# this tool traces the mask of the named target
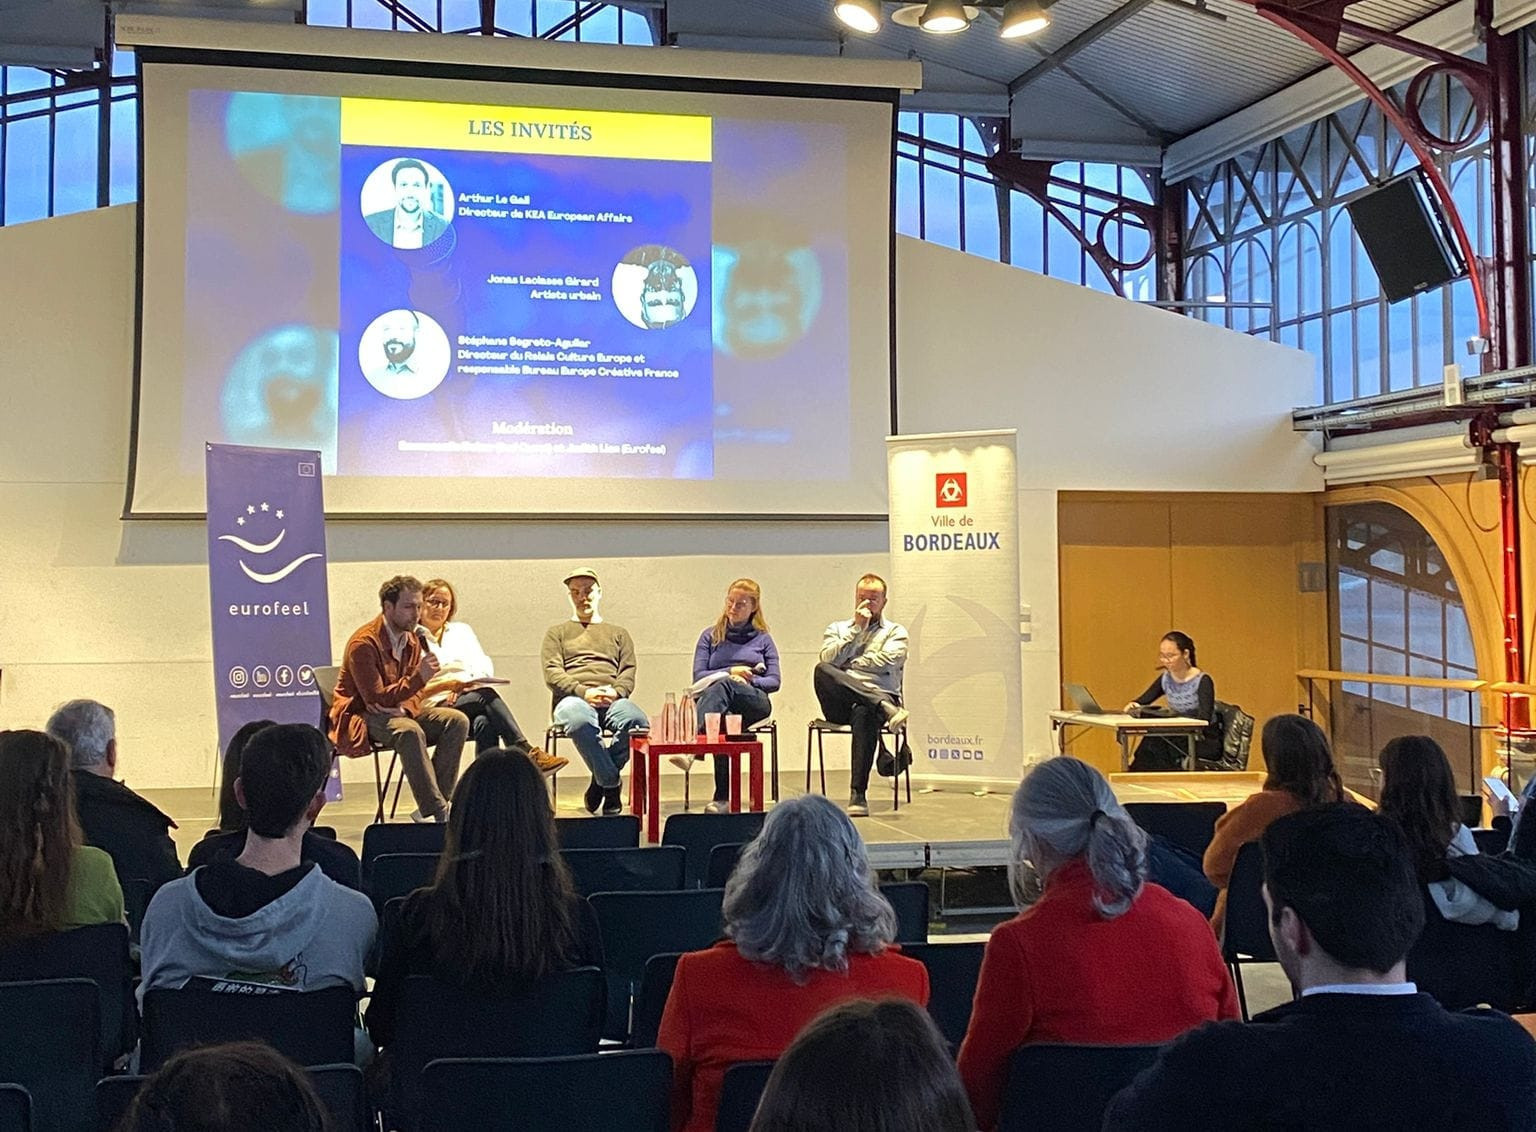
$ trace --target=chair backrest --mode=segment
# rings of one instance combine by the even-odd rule
[[[1133,802],[1125,804],[1125,809],[1134,822],[1149,834],[1158,835],[1193,854],[1198,861],[1204,854],[1212,839],[1216,822],[1227,810],[1225,802],[1194,801],[1190,802]]]
[[[707,889],[670,892],[594,893],[588,898],[598,919],[608,982],[608,1020],[603,1036],[623,1040],[628,1034],[630,1000],[650,956],[703,949],[722,936],[722,890]]]
[[[605,1012],[605,980],[598,968],[588,967],[560,973],[535,981],[505,988],[467,987],[425,976],[410,976],[405,982],[398,1011],[395,1041],[390,1045],[391,1127],[412,1131],[421,1121],[421,1075],[428,1062],[445,1057],[540,1057],[591,1053],[597,1051]]]
[[[571,871],[577,891],[584,896],[595,892],[648,891],[675,891],[683,888],[687,853],[682,847],[664,845],[641,848],[603,849],[563,849],[561,854]]]
[[[760,1101],[775,1064],[772,1060],[735,1063],[728,1066],[724,1075],[716,1115],[715,1132],[749,1132]]]
[[[902,953],[923,963],[929,973],[930,995],[927,1010],[951,1047],[958,1047],[968,1029],[974,997],[985,947],[982,941],[954,943],[902,944]]]
[[[1250,842],[1239,849],[1229,881],[1222,955],[1230,963],[1240,956],[1259,961],[1274,961],[1275,955],[1268,929],[1268,912],[1262,895],[1263,867],[1262,849],[1259,842]]]
[[[1104,1046],[1033,1044],[1020,1047],[1011,1057],[998,1132],[1072,1132],[1099,1128],[1110,1100],[1156,1058],[1162,1047],[1153,1045]]]
[[[0,1084],[0,1132],[32,1132],[32,1105],[30,1093],[22,1086],[15,1084]]]
[[[635,1050],[570,1057],[527,1059],[443,1059],[430,1062],[423,1074],[423,1132],[462,1132],[466,1129],[516,1129],[520,1132],[668,1132],[672,1064],[669,1055],[659,1050]]]
[[[338,835],[336,830],[333,826],[312,825],[308,832],[331,841],[338,841]]]
[[[306,1071],[330,1117],[332,1132],[371,1132],[371,1116],[362,1071],[351,1063],[313,1067]],[[96,1083],[95,1094],[98,1132],[115,1132],[141,1086],[149,1078],[144,1075],[118,1075],[104,1078]]]
[[[1479,854],[1486,855],[1496,855],[1505,851],[1509,844],[1509,832],[1507,828],[1496,828],[1474,828],[1470,830]]]
[[[680,956],[677,952],[652,956],[647,960],[634,997],[629,1044],[629,1048],[651,1048],[656,1045],[661,1019],[675,975],[676,966]]]
[[[737,864],[740,856],[745,847],[744,843],[729,843],[715,846],[710,850],[704,887],[709,888],[723,888]]]
[[[1490,924],[1470,925],[1446,921],[1426,889],[1422,889],[1426,925],[1407,957],[1407,978],[1449,1010],[1459,1010],[1484,1003],[1509,1013],[1524,1005],[1517,952],[1525,927],[1519,932],[1504,932]]]
[[[756,837],[761,830],[765,815],[762,811],[718,814],[698,813],[678,813],[668,817],[663,828],[662,844],[683,845],[687,850],[688,860],[686,881],[687,887],[702,887],[707,875],[710,852],[717,845],[748,842]]]
[[[1458,793],[1460,823],[1470,829],[1482,826],[1483,806],[1483,799],[1481,793]]]
[[[897,922],[896,942],[900,944],[915,943],[927,943],[928,937],[930,893],[927,885],[921,882],[904,882],[879,885],[880,892],[891,904],[896,914]]]
[[[634,848],[639,846],[641,823],[639,816],[630,814],[584,817],[555,817],[557,839],[561,849],[620,848]]]
[[[328,722],[333,702],[335,689],[338,682],[341,670],[339,666],[322,666],[313,668],[316,686],[322,709],[322,717]]]
[[[351,987],[331,987],[309,992],[238,993],[199,988],[152,989],[143,996],[143,1035],[140,1060],[142,1070],[152,1072],[177,1051],[190,1046],[251,1039],[264,1041],[300,1065],[309,1066],[350,1062],[354,1055],[353,1034],[357,1000]]]
[[[374,823],[367,826],[363,834],[361,861],[363,878],[366,885],[373,859],[388,854],[441,854],[448,826],[434,822],[414,823]]]
[[[439,855],[430,853],[390,853],[374,858],[365,879],[365,889],[375,905],[376,912],[381,912],[385,904],[391,899],[408,895],[416,889],[431,885],[436,872]]]
[[[1215,700],[1213,707],[1212,728],[1221,739],[1220,755],[1216,760],[1197,758],[1197,764],[1200,769],[1211,769],[1229,771],[1246,770],[1248,766],[1253,732],[1256,722],[1255,718],[1237,705]]]
[[[99,1039],[104,1068],[116,1055],[130,1050],[137,1039],[137,1016],[133,999],[135,964],[130,954],[128,929],[122,924],[99,924],[19,940],[0,949],[0,981],[89,978],[98,988]]]
[[[134,943],[138,942],[144,915],[155,891],[155,884],[147,879],[132,878],[120,879],[120,886],[122,891],[130,941]]]
[[[104,1065],[97,1014],[99,997],[96,984],[86,978],[0,982],[0,1018],[4,1019],[4,1041],[0,1041],[0,1081],[17,1084],[31,1093],[31,1125],[41,1132],[73,1132],[94,1123],[94,1085]]]

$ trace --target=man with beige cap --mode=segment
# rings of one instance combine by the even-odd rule
[[[574,744],[593,776],[583,799],[588,812],[621,813],[620,774],[629,757],[630,734],[649,728],[647,715],[629,699],[635,684],[636,663],[634,645],[626,630],[603,621],[598,609],[602,594],[594,568],[583,566],[568,573],[564,580],[573,612],[571,618],[547,630],[540,653],[546,682],[552,693],[554,718]],[[604,727],[612,734],[611,742],[604,742]]]

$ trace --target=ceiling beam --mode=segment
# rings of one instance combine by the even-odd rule
[[[1155,0],[1128,0],[1122,6],[1081,32],[1055,51],[1049,53],[1039,62],[1010,82],[1008,88],[1010,94],[1015,94],[1031,83],[1053,71],[1102,37],[1152,4]]]

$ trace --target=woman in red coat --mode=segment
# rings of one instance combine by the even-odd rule
[[[846,814],[823,796],[811,794],[780,803],[769,814],[760,835],[747,846],[726,887],[724,899],[725,942],[681,957],[661,1022],[657,1045],[674,1059],[672,1127],[680,1132],[713,1132],[725,1068],[737,1062],[776,1059],[804,1027],[827,1007],[851,999],[905,998],[923,1007],[930,996],[927,969],[892,945],[896,925],[894,911],[875,886],[863,843]]]
[[[997,1126],[1010,1054],[1025,1043],[1142,1044],[1162,1043],[1207,1020],[1238,1018],[1237,998],[1212,933],[1200,911],[1156,885],[1146,883],[1146,835],[1127,815],[1101,774],[1081,760],[1065,756],[1044,760],[1027,775],[1014,795],[1010,817],[1012,844],[1009,873],[1016,899],[1023,908],[1038,883],[1044,890],[1017,917],[994,930],[985,951],[970,1024],[959,1055],[959,1069],[981,1129]]]

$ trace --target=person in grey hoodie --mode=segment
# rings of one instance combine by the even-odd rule
[[[218,989],[222,982],[305,992],[343,984],[362,992],[365,961],[378,927],[370,899],[329,879],[314,863],[302,861],[303,837],[324,804],[323,790],[331,759],[330,745],[316,728],[303,724],[282,724],[263,729],[246,745],[235,789],[249,820],[244,849],[236,859],[211,863],[161,887],[148,908],[141,931],[141,1000],[145,990],[193,985]]]

